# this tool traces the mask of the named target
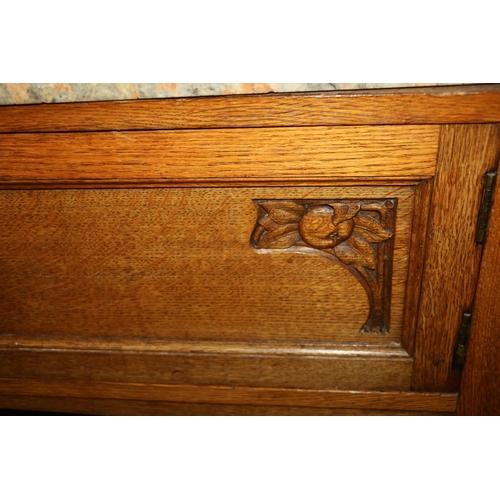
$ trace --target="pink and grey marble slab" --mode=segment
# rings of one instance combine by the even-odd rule
[[[445,85],[459,85],[461,84],[415,83],[139,83],[83,83],[2,83],[0,87],[0,105],[67,102],[77,102],[111,100],[140,99],[173,97],[268,93],[275,92],[294,92],[365,89],[415,87]]]

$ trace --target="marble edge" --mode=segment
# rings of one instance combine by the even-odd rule
[[[387,89],[394,88],[442,86],[453,85],[466,85],[462,83],[0,83],[0,105],[7,105],[49,103],[80,102],[181,97],[257,94],[284,92],[305,92],[343,90]]]

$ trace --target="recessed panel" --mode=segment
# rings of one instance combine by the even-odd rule
[[[1,334],[196,340],[237,342],[368,343],[394,342],[400,340],[414,189],[410,187],[339,188],[204,188],[8,191],[0,192],[0,223],[2,228],[0,298],[0,330]],[[390,256],[392,271],[388,277],[390,308],[386,331],[366,333],[363,328],[370,316],[370,296],[361,280],[345,265],[323,255],[304,252],[259,252],[250,240],[260,213],[257,200],[294,199],[307,206],[320,200],[362,200],[396,203]],[[356,217],[369,217],[367,210]],[[376,249],[377,242],[369,242]]]

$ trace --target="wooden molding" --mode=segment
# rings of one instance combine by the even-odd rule
[[[367,321],[361,329],[362,333],[388,333],[389,329],[392,271],[397,199],[369,200],[347,200],[255,200],[258,209],[257,222],[251,237],[251,245],[258,252],[284,251],[298,253],[317,253],[340,264],[351,272],[365,288],[370,304],[370,313]]]
[[[454,415],[450,412],[433,411],[389,410],[381,410],[345,408],[327,408],[286,406],[233,404],[229,405],[219,404],[167,402],[108,399],[93,399],[33,396],[8,396],[0,395],[0,408],[15,408],[19,410],[10,410],[7,415],[16,415],[24,411],[85,415],[113,415],[120,416],[124,415],[171,416],[325,416],[432,416]]]
[[[407,284],[405,296],[404,317],[402,334],[402,345],[410,356],[414,356],[415,342],[415,334],[417,323],[420,299],[420,286],[424,266],[427,232],[427,228],[432,197],[433,179],[429,179],[418,184],[415,188],[415,203],[413,212]]]
[[[158,99],[146,100],[0,106],[0,133],[71,131],[114,131],[139,130],[264,127],[335,125],[370,125],[472,123],[500,122],[500,85],[474,85],[464,86],[353,91],[340,91],[313,93],[277,94]]]
[[[0,335],[0,350],[14,350],[19,349],[37,351],[101,351],[121,353],[183,354],[261,356],[279,356],[363,358],[393,359],[397,358],[408,359],[408,352],[399,345],[382,343],[372,344],[309,343],[305,342],[296,343],[266,342],[231,342],[226,340],[212,341],[184,341],[168,339],[142,339],[122,337],[118,338],[86,337],[34,335]]]
[[[315,356],[275,351],[271,353],[248,352],[244,353],[226,351],[207,353],[199,352],[203,347],[195,349],[193,353],[185,352],[111,351],[106,351],[100,348],[92,350],[68,349],[55,350],[48,347],[40,349],[0,349],[0,379],[19,378],[53,380],[72,380],[153,384],[238,387],[243,386],[290,389],[321,390],[326,389],[364,391],[411,391],[412,359],[395,352],[395,357],[387,353],[365,356],[361,353],[353,353]]]
[[[386,410],[415,410],[451,412],[456,410],[457,394],[401,392],[393,392],[285,389],[242,387],[168,385],[159,384],[119,383],[88,381],[36,380],[32,379],[0,379],[0,394],[20,396],[42,396],[110,399],[126,399],[148,401],[176,401],[188,403],[235,404],[256,405],[276,405],[327,408],[365,408]]]

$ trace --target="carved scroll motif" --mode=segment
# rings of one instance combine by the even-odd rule
[[[257,222],[251,238],[251,245],[257,252],[268,253],[272,251],[317,254],[321,255],[338,263],[351,272],[363,286],[368,296],[370,307],[369,318],[361,330],[364,333],[388,333],[390,313],[392,266],[397,199],[341,200],[254,200],[258,209]]]

